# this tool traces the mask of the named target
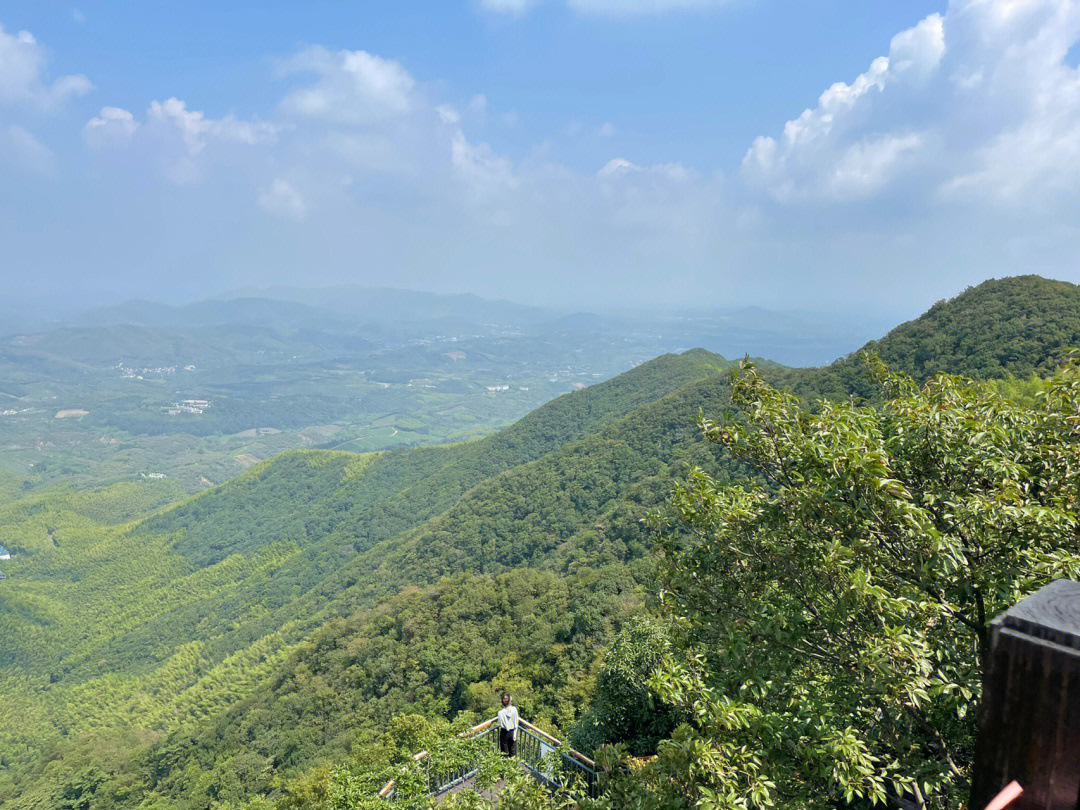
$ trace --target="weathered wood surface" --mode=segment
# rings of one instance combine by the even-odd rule
[[[1001,788],[1015,778],[1023,788],[1023,794],[1010,806],[1010,810],[1080,810],[1080,583],[1060,580],[1041,589],[994,620],[991,628],[990,657],[986,668],[971,803],[972,810],[983,808]]]

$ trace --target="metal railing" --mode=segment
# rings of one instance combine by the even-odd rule
[[[571,748],[534,725],[520,719],[517,757],[537,780],[549,787],[555,787],[557,783],[556,776],[547,765],[546,758],[553,752],[558,752],[563,768],[570,773],[580,777],[586,794],[591,798],[597,798],[599,791],[599,784],[596,765],[592,759]]]
[[[599,795],[599,783],[596,765],[592,759],[571,748],[536,726],[520,719],[516,758],[535,779],[552,790],[558,783],[558,777],[551,764],[552,754],[556,752],[565,770],[580,777],[584,791],[591,799]],[[445,792],[475,776],[476,765],[463,767],[447,771],[432,771],[430,767],[431,758],[428,751],[421,751],[413,756],[414,763],[428,762],[427,776],[428,796],[434,796]],[[499,743],[499,729],[496,718],[492,718],[462,733],[460,737],[467,738],[486,736],[490,738],[492,747],[497,750]],[[380,797],[390,800],[394,800],[395,784],[391,779],[379,792]]]

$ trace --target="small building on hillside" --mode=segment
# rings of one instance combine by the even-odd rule
[[[0,560],[7,560],[11,559],[11,555],[6,546],[0,545]]]

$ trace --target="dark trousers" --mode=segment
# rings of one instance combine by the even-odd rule
[[[501,753],[507,756],[516,756],[516,740],[513,731],[500,728],[499,733],[499,745]]]

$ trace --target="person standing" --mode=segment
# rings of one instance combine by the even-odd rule
[[[499,728],[499,744],[501,753],[511,757],[516,756],[516,749],[519,721],[518,709],[512,703],[509,693],[504,693],[501,698],[502,707],[499,711],[497,717]]]

